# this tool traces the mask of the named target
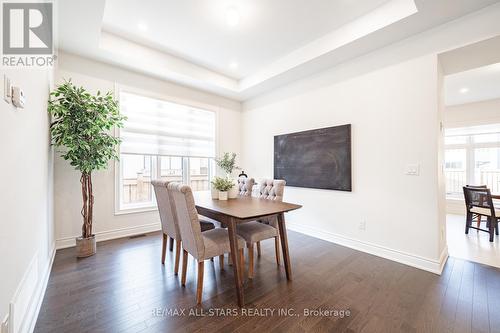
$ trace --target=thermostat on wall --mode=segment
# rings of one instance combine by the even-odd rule
[[[24,108],[25,102],[25,98],[23,90],[19,87],[13,87],[12,90],[12,104],[18,108]]]

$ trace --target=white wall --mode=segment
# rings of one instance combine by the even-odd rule
[[[99,90],[103,92],[110,91],[115,92],[115,84],[131,87],[153,94],[159,94],[178,102],[192,104],[213,110],[218,112],[218,152],[232,151],[240,155],[240,114],[241,104],[227,99],[142,75],[66,53],[59,53],[59,67],[56,74],[56,80],[59,84],[64,79],[71,79],[75,84],[83,86],[93,92]],[[93,177],[95,196],[94,219],[95,225],[94,229],[98,240],[155,230],[159,230],[159,217],[157,211],[119,215],[115,215],[114,200],[114,176],[115,168],[112,161],[107,170],[96,172]],[[55,208],[56,236],[58,247],[73,246],[75,237],[81,233],[81,192],[78,172],[72,169],[67,162],[57,157],[55,163]]]
[[[479,125],[495,123],[500,123],[500,99],[494,99],[480,102],[470,103],[445,107],[444,118],[444,125],[448,128]]]
[[[353,124],[353,193],[294,188],[286,188],[285,200],[304,204],[302,209],[288,215],[291,228],[325,239],[439,273],[447,255],[445,236],[444,194],[441,177],[442,169],[440,154],[442,149],[440,121],[447,114],[440,114],[442,75],[438,62],[438,54],[500,34],[498,20],[500,9],[498,4],[344,63],[329,70],[292,83],[243,103],[243,167],[254,177],[272,177],[272,144],[274,135],[347,123]],[[421,176],[415,177],[403,175],[407,163],[420,163]],[[366,221],[366,231],[359,231],[359,223]]]
[[[0,89],[3,97],[3,74],[7,75],[15,86],[19,86],[24,90],[26,97],[26,105],[24,109],[17,109],[0,98],[0,154],[1,158],[0,171],[2,188],[0,195],[0,320],[7,316],[9,303],[14,300],[14,294],[19,293],[16,304],[33,297],[26,308],[20,305],[16,310],[18,317],[16,328],[23,321],[26,329],[31,323],[28,313],[35,311],[54,252],[54,234],[52,200],[52,153],[49,142],[49,118],[47,112],[47,102],[49,90],[49,74],[48,70],[26,69],[0,69],[2,84]]]
[[[438,210],[438,95],[437,56],[424,56],[337,83],[303,91],[264,105],[257,100],[244,104],[243,165],[248,174],[254,177],[273,177],[273,135],[318,128],[352,123],[352,168],[353,192],[331,191],[286,187],[285,200],[303,205],[302,209],[289,214],[288,221],[292,228],[323,238],[383,255],[427,269],[437,271],[442,248],[439,243]],[[405,175],[406,164],[420,163],[420,177]],[[366,221],[366,231],[359,231],[359,224]]]

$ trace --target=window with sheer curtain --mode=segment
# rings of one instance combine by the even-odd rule
[[[492,193],[500,193],[500,124],[486,125],[447,129],[445,133],[445,162],[446,190],[448,198],[463,198],[463,192],[462,187],[467,184],[474,185],[486,185],[491,189]]]
[[[119,170],[117,180],[117,205],[119,211],[124,210],[154,208],[156,203],[151,183],[152,179],[161,179],[182,182],[190,185],[194,191],[201,190],[208,190],[212,172],[215,168],[213,160],[215,156],[215,113],[211,111],[127,92],[120,92],[120,112],[128,118],[120,132],[121,137]]]

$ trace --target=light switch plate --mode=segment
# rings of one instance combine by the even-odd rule
[[[4,76],[3,95],[4,100],[9,104],[11,103],[11,98],[12,94],[11,93],[12,89],[10,80],[5,74]]]

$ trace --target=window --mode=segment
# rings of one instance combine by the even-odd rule
[[[500,124],[493,124],[491,125],[476,126],[461,128],[447,129],[445,135],[445,166],[446,188],[447,197],[456,198],[463,198],[463,193],[462,187],[467,184],[480,185],[486,185],[490,188],[492,192],[500,193]]]
[[[120,132],[121,137],[119,170],[117,180],[117,211],[155,208],[156,204],[151,180],[158,179],[180,182],[190,184],[194,191],[208,190],[210,180],[215,169],[213,159],[215,155],[215,116],[214,112],[121,91],[120,96],[120,112],[128,118]]]

